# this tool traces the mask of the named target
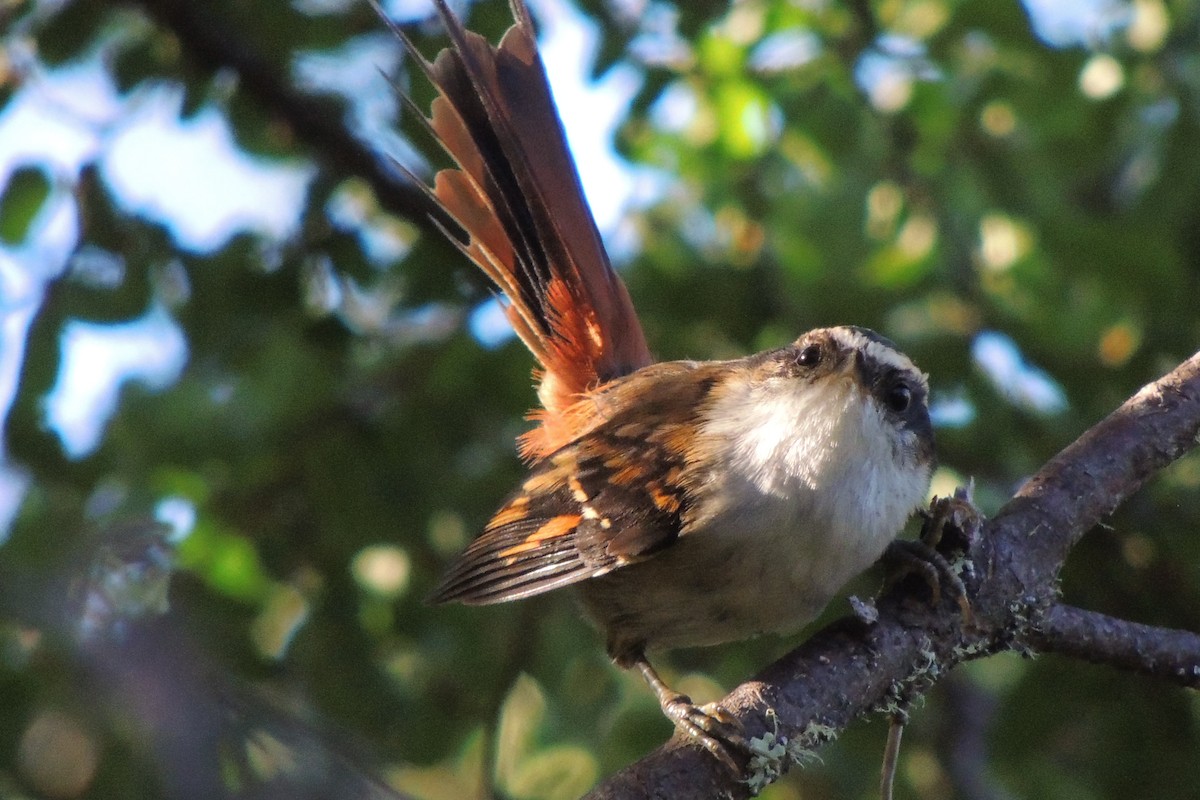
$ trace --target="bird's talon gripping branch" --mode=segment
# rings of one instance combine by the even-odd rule
[[[886,583],[887,588],[914,573],[929,587],[931,594],[931,605],[940,604],[943,578],[946,573],[952,574],[952,568],[941,554],[920,540],[895,540],[889,544],[882,559],[890,568]]]
[[[963,549],[969,548],[978,525],[978,515],[970,501],[968,490],[958,490],[954,497],[934,499],[929,510],[923,513],[924,520],[920,540],[896,540],[889,544],[883,560],[892,567],[886,584],[890,587],[908,574],[915,574],[930,587],[932,605],[940,604],[944,588],[958,605],[964,628],[972,628],[976,623],[965,585],[955,568],[937,548],[942,543],[947,530],[955,529],[963,543]]]
[[[672,690],[666,686],[652,666],[643,658],[635,663],[656,695],[663,713],[675,724],[676,728],[701,745],[733,772],[740,774],[742,770],[738,760],[744,762],[749,750],[749,744],[744,734],[744,728],[739,720],[720,704],[714,703],[698,706],[687,696]]]
[[[677,728],[701,745],[735,773],[740,773],[739,760],[745,761],[745,754],[749,752],[749,745],[739,721],[716,702],[697,707],[687,696],[677,695],[662,704],[663,711],[675,724]]]

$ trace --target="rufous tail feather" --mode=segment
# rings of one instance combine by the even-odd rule
[[[540,363],[538,395],[543,408],[530,414],[541,424],[521,438],[522,455],[539,459],[572,440],[575,427],[566,411],[589,391],[652,362],[641,326],[623,282],[612,268],[585,199],[537,49],[532,20],[521,0],[511,0],[515,23],[496,46],[466,28],[442,0],[434,0],[452,43],[429,63],[397,28],[392,27],[438,92],[426,122],[431,133],[457,166],[437,172],[429,196],[462,230],[465,238],[446,233],[506,297],[506,314],[516,332]]]

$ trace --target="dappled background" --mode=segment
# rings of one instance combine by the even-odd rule
[[[664,740],[670,729],[639,677],[619,674],[567,595],[478,610],[422,605],[446,560],[474,536],[523,471],[513,444],[533,399],[529,356],[510,334],[485,284],[427,223],[420,195],[405,186],[389,155],[421,173],[441,162],[394,97],[392,81],[426,104],[430,95],[364,0],[0,1],[0,412],[0,797],[389,797],[394,789],[421,798],[571,798]],[[779,345],[818,324],[865,324],[896,340],[930,374],[941,461],[934,492],[974,479],[981,508],[993,512],[1030,472],[1139,387],[1195,351],[1200,340],[1200,8],[1188,0],[905,0],[689,2],[532,2],[553,83],[590,200],[660,358],[721,358]],[[969,664],[938,685],[914,715],[900,760],[899,797],[1192,798],[1200,781],[1200,700],[1184,690],[1054,657],[1008,654]],[[1144,622],[1200,631],[1200,458],[1190,456],[1156,479],[1072,554],[1061,587],[1068,602]],[[872,797],[887,725],[877,717],[862,722],[765,795],[774,799]],[[698,700],[712,700],[795,643],[775,638],[664,657],[666,674]],[[425,2],[399,0],[384,5],[428,55],[445,44]],[[470,25],[495,38],[511,20],[504,2],[487,0],[469,8]],[[880,584],[873,573],[849,590],[866,597]]]

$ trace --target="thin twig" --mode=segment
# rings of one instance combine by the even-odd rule
[[[893,800],[894,792],[894,781],[899,759],[901,743],[906,721],[903,715],[897,714],[890,719],[888,733],[881,766],[880,787],[880,794],[881,800]]]
[[[1115,618],[1095,612],[1060,604],[1050,607],[1040,618],[1037,628],[1031,631],[1027,641],[1033,648],[1044,652],[1060,654],[1141,674],[1165,679],[1189,688],[1200,688],[1200,634],[1152,626]]]

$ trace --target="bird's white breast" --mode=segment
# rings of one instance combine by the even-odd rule
[[[716,398],[702,435],[724,468],[712,472],[700,493],[698,529],[689,535],[697,547],[725,552],[724,568],[729,581],[746,587],[732,608],[726,610],[729,640],[760,632],[796,629],[812,620],[845,583],[876,561],[926,494],[929,480],[928,465],[915,465],[895,441],[904,434],[848,375],[814,385],[796,381],[772,385],[742,385]]]
[[[926,494],[930,465],[914,463],[910,448],[896,447],[897,437],[905,436],[848,374],[814,384],[798,381],[724,386],[707,410],[696,444],[706,449],[705,468],[691,488],[695,499],[687,513],[684,534],[669,548],[647,560],[618,570],[580,586],[585,605],[610,633],[610,650],[623,651],[625,643],[661,648],[707,645],[743,639],[760,633],[793,631],[814,619],[847,581],[876,561]]]

